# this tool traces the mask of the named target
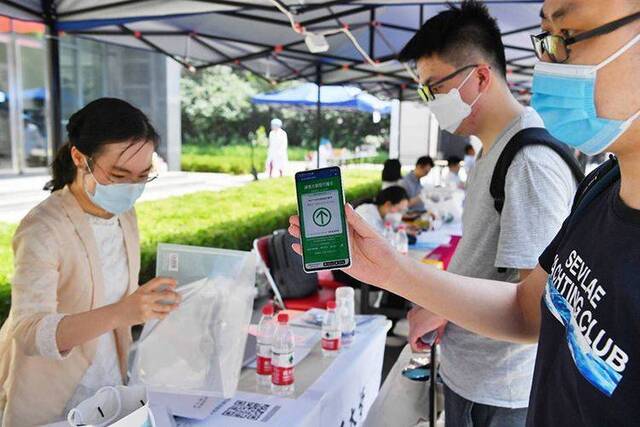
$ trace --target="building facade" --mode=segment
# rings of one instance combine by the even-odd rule
[[[107,96],[121,98],[135,105],[148,115],[161,136],[161,144],[157,153],[167,162],[170,170],[179,170],[181,144],[179,83],[181,70],[177,63],[158,53],[109,44],[67,35],[62,35],[60,41],[60,72],[63,140],[65,127],[70,115],[92,100]],[[53,157],[51,130],[51,107],[47,63],[47,46],[43,25],[0,17],[0,174],[12,174],[45,172]]]

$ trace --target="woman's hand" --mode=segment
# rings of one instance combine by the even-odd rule
[[[117,316],[116,322],[121,326],[130,326],[144,323],[149,320],[154,319],[163,319],[178,307],[181,300],[181,296],[175,292],[176,282],[173,278],[158,277],[153,279],[141,286],[133,293],[115,304]]]
[[[345,207],[347,220],[349,227],[351,251],[351,268],[344,271],[351,276],[365,283],[384,288],[398,263],[400,254],[354,211],[349,203]],[[298,216],[291,216],[289,231],[294,237],[300,238],[300,224]],[[301,250],[300,244],[294,244],[293,249],[300,254]]]

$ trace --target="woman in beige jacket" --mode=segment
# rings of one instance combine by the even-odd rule
[[[111,98],[103,98],[92,102],[71,117],[67,126],[68,142],[59,150],[53,164],[53,179],[49,185],[52,194],[28,214],[19,225],[13,240],[15,275],[12,281],[12,305],[10,313],[0,332],[0,416],[3,426],[21,427],[49,423],[65,419],[68,410],[92,395],[102,386],[123,384],[125,380],[127,352],[131,341],[130,326],[166,316],[180,304],[174,280],[157,277],[139,288],[138,279],[140,260],[138,228],[133,205],[153,175],[151,158],[158,141],[157,134],[143,113],[126,102]]]

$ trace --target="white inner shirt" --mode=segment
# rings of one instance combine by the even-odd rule
[[[118,302],[126,294],[129,283],[129,274],[127,254],[125,249],[123,232],[117,216],[107,219],[101,218],[86,214],[94,234],[102,266],[104,289],[104,306]],[[119,385],[123,383],[115,340],[115,333],[111,331],[99,336],[96,353],[92,363],[85,373],[77,387],[72,398],[67,405],[67,409],[71,409],[84,400],[94,395],[99,388],[108,385]]]

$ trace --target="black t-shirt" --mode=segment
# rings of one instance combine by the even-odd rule
[[[540,257],[540,264],[549,275],[542,301],[541,330],[527,422],[527,426],[615,426],[640,425],[640,211],[629,208],[619,197],[620,183],[619,179],[594,200],[571,222],[567,220],[554,240]]]

